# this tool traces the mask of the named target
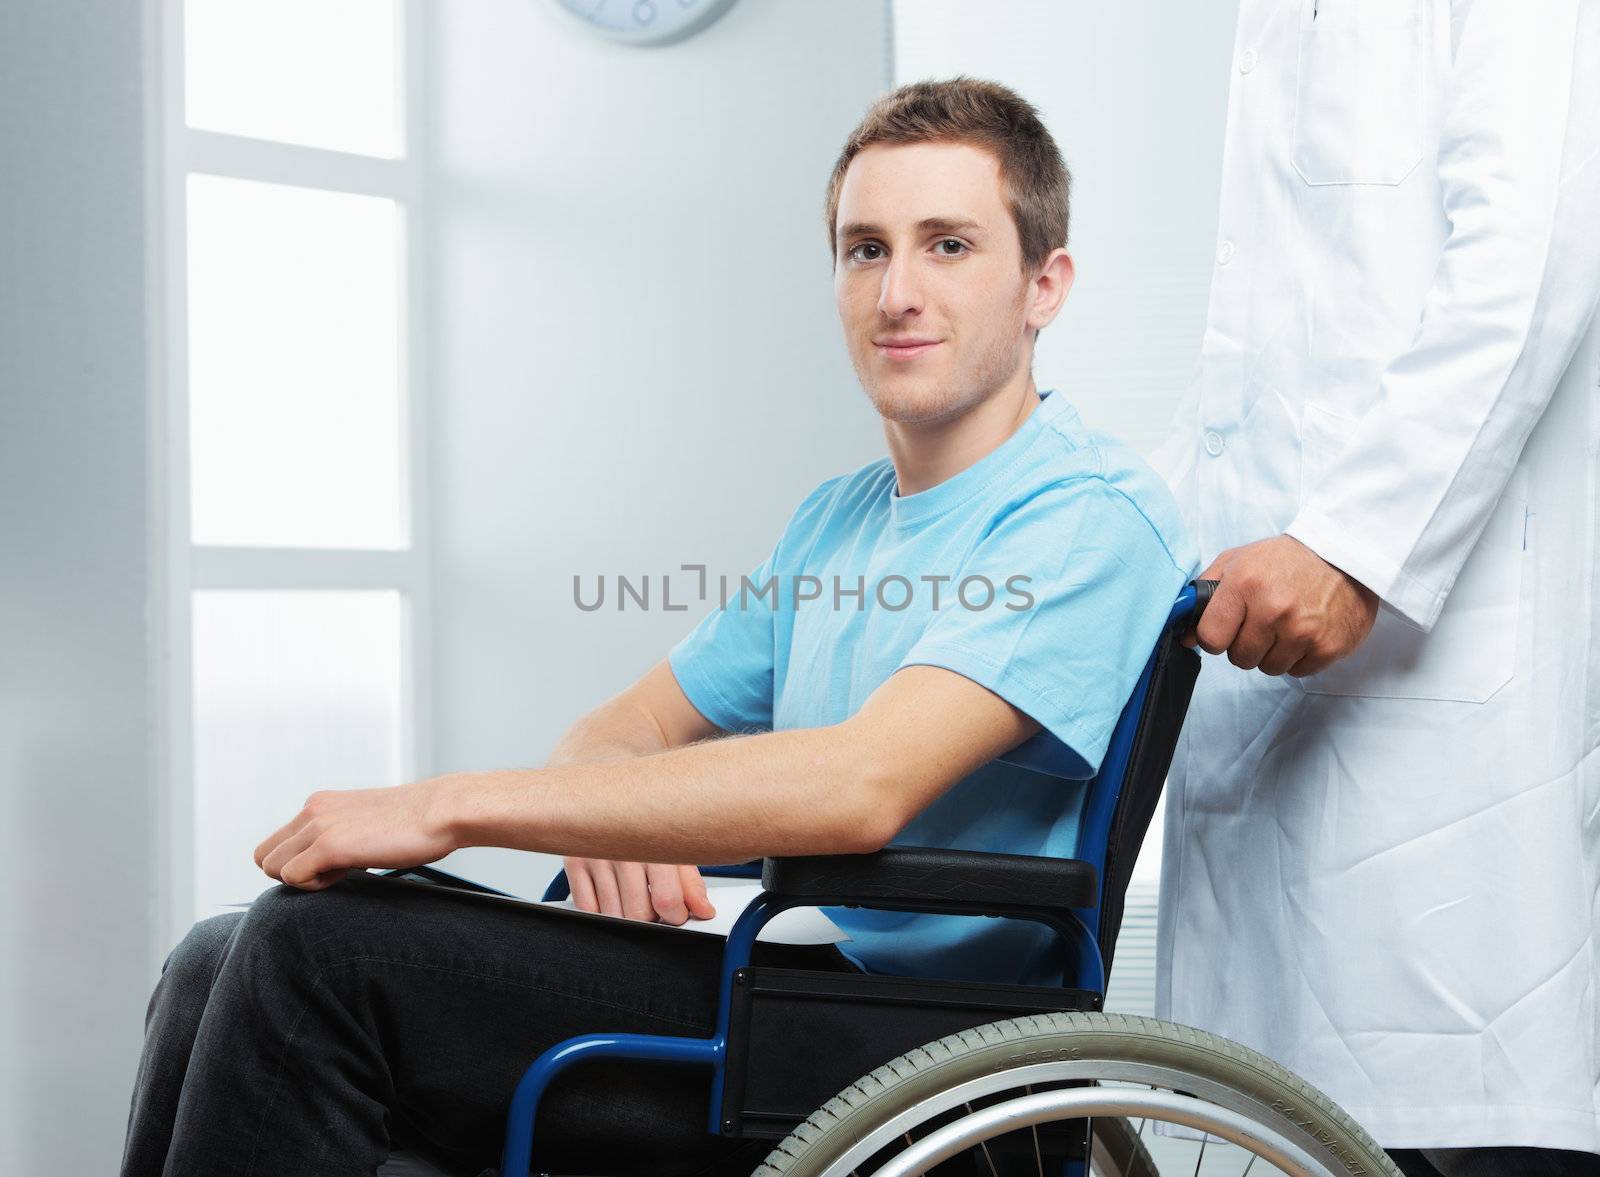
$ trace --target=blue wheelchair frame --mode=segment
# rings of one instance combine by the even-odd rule
[[[722,958],[716,1028],[711,1038],[631,1034],[591,1034],[570,1038],[549,1048],[527,1068],[511,1099],[500,1172],[505,1177],[520,1177],[531,1170],[534,1123],[540,1099],[558,1074],[581,1059],[614,1058],[701,1064],[713,1068],[708,1133],[720,1134],[730,1015],[735,974],[748,965],[759,930],[779,912],[795,906],[818,906],[814,898],[785,896],[764,892],[748,905],[729,933]],[[1210,595],[1211,583],[1187,584],[1173,603],[1161,635],[1120,714],[1098,773],[1089,784],[1074,856],[1094,866],[1097,898],[1095,906],[1071,910],[1066,921],[1053,921],[1058,930],[1071,932],[1070,965],[1064,976],[1075,978],[1076,987],[1104,996],[1106,975],[1099,931],[1106,901],[1106,862],[1112,827],[1148,699],[1162,641],[1195,620]],[[702,867],[702,874],[714,877],[760,878],[760,863]],[[569,894],[565,873],[560,871],[543,898],[560,900]],[[871,900],[860,900],[860,906],[876,906]]]

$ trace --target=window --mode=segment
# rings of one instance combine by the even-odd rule
[[[417,113],[406,98],[417,90],[417,0],[165,0],[162,11],[165,95],[161,117],[165,221],[163,374],[168,658],[165,682],[165,935],[174,942],[194,919],[249,901],[270,883],[253,864],[252,850],[317,789],[390,785],[427,775],[425,707],[427,609],[422,484],[419,225],[422,212]]]

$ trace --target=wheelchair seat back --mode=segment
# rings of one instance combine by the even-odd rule
[[[1094,865],[1099,882],[1099,902],[1080,913],[1097,935],[1104,973],[1109,976],[1126,895],[1134,866],[1171,766],[1200,667],[1199,653],[1183,645],[1181,639],[1206,606],[1214,583],[1201,581],[1181,594],[1136,686],[1122,710],[1099,771],[1089,786],[1078,838],[1077,857]]]

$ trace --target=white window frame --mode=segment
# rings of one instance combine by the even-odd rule
[[[155,961],[160,961],[195,919],[196,889],[192,598],[195,591],[219,589],[396,590],[401,599],[399,757],[402,781],[431,776],[431,604],[426,422],[428,418],[424,228],[429,200],[424,174],[423,0],[400,0],[399,88],[405,139],[402,158],[392,160],[194,129],[185,124],[184,0],[146,0],[147,85],[147,303],[150,314],[149,408],[151,637],[154,669],[150,716],[154,726]],[[187,298],[187,176],[192,172],[394,199],[402,217],[403,282],[399,344],[402,530],[410,542],[399,551],[194,545],[190,490]]]

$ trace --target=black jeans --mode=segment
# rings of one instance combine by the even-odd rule
[[[311,1177],[371,1174],[392,1150],[421,1144],[466,1175],[497,1165],[509,1097],[525,1068],[546,1048],[573,1035],[608,1031],[709,1037],[714,1027],[722,936],[517,905],[444,888],[358,875],[318,893],[274,887],[243,912],[200,921],[169,957],[149,1006],[122,1170],[124,1177],[228,1174],[232,1177]],[[562,1173],[747,1174],[770,1150],[771,1142],[734,1140],[707,1134],[710,1070],[677,1064],[601,1060],[579,1064],[552,1085],[540,1107],[534,1139],[537,1166]],[[836,947],[756,944],[754,964],[859,972]]]
[[[1591,1177],[1600,1172],[1600,1157],[1587,1152],[1533,1147],[1478,1147],[1470,1148],[1388,1150],[1405,1177]]]

